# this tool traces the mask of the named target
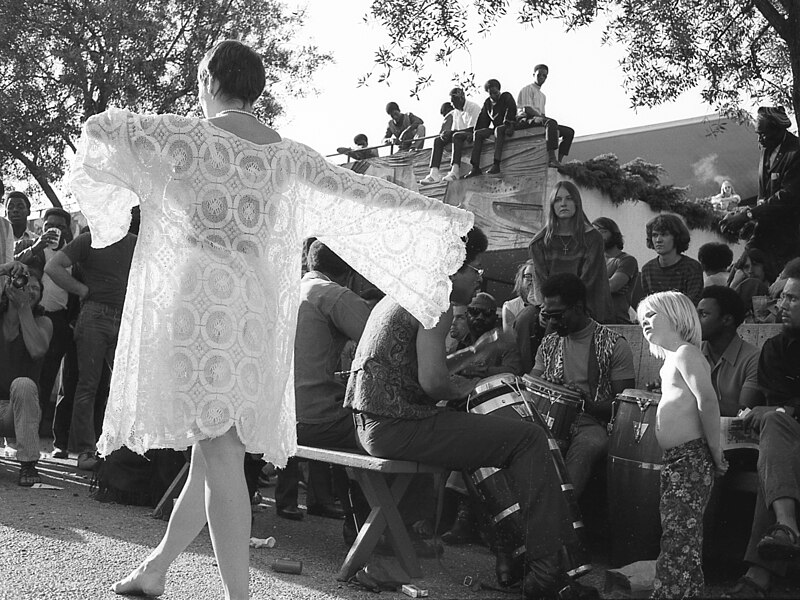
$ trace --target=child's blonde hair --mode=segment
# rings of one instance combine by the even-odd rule
[[[653,293],[645,298],[637,306],[637,316],[640,323],[642,323],[646,314],[652,311],[666,316],[676,330],[681,339],[700,348],[702,336],[700,320],[695,306],[687,296],[679,292],[671,291]],[[655,356],[662,359],[666,356],[665,350],[660,346],[650,343],[650,352]]]

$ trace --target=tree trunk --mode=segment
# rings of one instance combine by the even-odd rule
[[[50,184],[43,170],[34,162],[22,153],[16,150],[9,151],[14,158],[20,161],[34,178],[53,206],[59,208],[63,208],[58,196]]]

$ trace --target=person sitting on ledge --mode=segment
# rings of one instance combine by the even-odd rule
[[[400,151],[406,151],[411,149],[418,150],[423,148],[426,130],[423,120],[410,112],[406,113],[401,112],[396,102],[389,102],[386,106],[386,113],[391,117],[388,123],[386,132],[384,142],[398,145]]]
[[[376,148],[369,148],[368,138],[364,133],[359,133],[354,137],[353,142],[359,149],[352,149],[344,147],[337,148],[337,152],[345,155],[354,160],[365,160],[370,158],[374,158],[379,156],[378,152]]]
[[[797,504],[800,500],[800,427],[797,420],[800,413],[800,267],[790,271],[778,305],[780,319],[783,324],[782,332],[766,341],[762,348],[758,370],[758,382],[766,397],[765,405],[756,406],[744,418],[745,423],[759,432],[758,476],[759,480],[754,518],[744,560],[749,566],[747,571],[726,595],[730,598],[767,598],[773,575],[784,576],[790,561],[800,558],[800,545],[797,518]]]
[[[549,163],[550,167],[558,167],[565,156],[569,154],[574,135],[574,130],[567,126],[561,125],[554,119],[545,116],[546,97],[540,89],[549,75],[549,68],[542,63],[534,67],[534,74],[535,81],[521,89],[517,98],[517,120],[518,128],[541,127],[545,128],[545,136]],[[558,155],[556,158],[556,150],[558,150]]]
[[[418,183],[425,185],[445,181],[454,181],[460,177],[460,168],[461,158],[464,146],[472,141],[474,129],[482,108],[477,104],[466,99],[464,91],[460,88],[453,88],[450,92],[451,103],[453,107],[451,126],[449,132],[443,129],[438,138],[434,138],[430,166],[430,174]],[[443,178],[440,172],[440,166],[444,149],[452,142],[451,171]]]
[[[499,174],[503,147],[505,138],[513,135],[515,124],[517,107],[513,97],[509,92],[501,92],[501,83],[496,79],[490,79],[485,83],[484,88],[489,95],[485,102],[476,122],[474,136],[474,143],[470,162],[472,167],[466,178],[481,175],[480,158],[484,141],[493,135],[495,138],[494,161],[487,173],[492,174]]]

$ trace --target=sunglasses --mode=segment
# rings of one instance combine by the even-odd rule
[[[475,317],[482,316],[486,318],[492,317],[492,316],[496,315],[496,311],[489,309],[471,308],[467,309],[468,314]]]
[[[542,310],[540,313],[540,317],[544,320],[548,321],[551,320],[561,320],[566,312],[573,307],[568,307],[564,309],[559,311],[546,311]]]
[[[482,268],[478,268],[468,264],[464,265],[477,273],[479,277],[483,277],[485,271],[486,270]]]

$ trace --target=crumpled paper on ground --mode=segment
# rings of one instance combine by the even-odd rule
[[[252,548],[273,548],[276,544],[276,539],[270,536],[270,537],[264,539],[260,538],[251,537],[249,541],[249,546]]]
[[[615,589],[621,590],[627,592],[631,598],[645,598],[649,597],[652,591],[655,577],[655,567],[656,561],[652,560],[648,561],[639,561],[625,566],[618,569],[607,569],[606,574],[604,593],[609,593]]]

